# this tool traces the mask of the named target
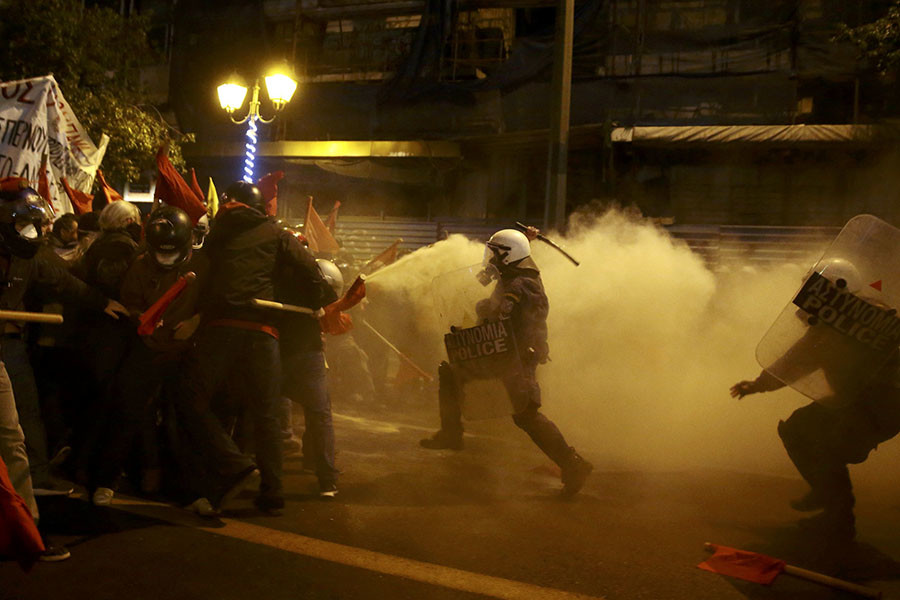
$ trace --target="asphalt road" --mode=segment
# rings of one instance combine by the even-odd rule
[[[900,597],[900,490],[858,490],[858,544],[842,547],[803,532],[786,501],[805,491],[800,480],[726,471],[635,472],[606,468],[602,457],[589,457],[598,467],[581,494],[571,501],[560,500],[558,476],[551,464],[507,418],[470,424],[463,452],[423,450],[416,444],[436,423],[435,406],[394,408],[341,408],[335,420],[341,475],[339,499],[330,503],[317,499],[314,476],[302,472],[298,456],[286,459],[287,509],[282,517],[264,516],[252,508],[252,495],[245,493],[223,519],[205,520],[168,505],[118,495],[112,508],[98,509],[78,497],[41,502],[46,525],[72,550],[70,561],[39,564],[27,575],[13,562],[0,563],[0,600],[86,599],[323,599],[378,598],[443,599],[492,597],[507,598],[712,599],[751,598],[767,599],[850,598],[847,594],[784,575],[767,587],[714,574],[695,568],[706,556],[701,545],[708,541],[777,556],[792,564],[882,589],[886,597]]]

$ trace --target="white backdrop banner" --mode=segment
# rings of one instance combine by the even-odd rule
[[[98,146],[91,140],[63,96],[53,75],[22,80],[0,83],[0,177],[22,177],[28,179],[34,188],[38,188],[42,160],[46,158],[52,203],[57,215],[74,211],[62,187],[61,178],[65,177],[73,188],[89,193],[97,170],[105,153],[109,138],[104,134]]]

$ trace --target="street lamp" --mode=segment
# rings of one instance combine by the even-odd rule
[[[256,147],[258,140],[256,121],[271,123],[278,112],[282,110],[291,99],[297,87],[297,82],[286,72],[290,70],[282,68],[270,70],[264,78],[268,95],[276,111],[269,119],[265,118],[261,115],[259,94],[260,88],[258,79],[254,82],[247,115],[238,119],[235,114],[243,104],[247,94],[248,88],[240,77],[234,74],[224,83],[217,88],[220,105],[229,114],[229,118],[236,124],[248,123],[246,135],[244,170],[243,180],[255,184],[254,173]]]

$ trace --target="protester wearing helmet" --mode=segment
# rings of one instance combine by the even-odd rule
[[[561,468],[564,495],[573,495],[580,490],[593,467],[568,445],[557,427],[540,411],[541,397],[535,369],[549,359],[546,322],[549,311],[549,305],[537,267],[531,257],[529,237],[518,230],[506,229],[494,233],[486,244],[479,281],[485,285],[496,279],[498,283],[490,298],[479,302],[476,309],[480,320],[509,319],[520,351],[523,370],[499,374],[513,407],[514,423],[527,433],[539,448]],[[428,449],[463,449],[463,429],[461,417],[462,388],[449,364],[444,361],[439,368],[439,394],[441,429],[430,438],[423,439],[419,444]]]
[[[228,186],[223,194],[223,201],[204,247],[210,262],[210,274],[204,306],[204,326],[198,337],[196,354],[198,363],[188,382],[194,405],[208,406],[219,389],[229,382],[242,398],[254,425],[257,472],[253,460],[240,452],[221,425],[215,427],[211,412],[200,416],[210,425],[208,438],[215,443],[214,453],[221,470],[232,474],[233,483],[218,502],[221,506],[261,474],[260,492],[255,502],[262,511],[276,513],[283,508],[281,435],[279,426],[281,369],[279,346],[278,315],[253,304],[253,299],[276,300],[277,268],[292,269],[296,276],[295,284],[303,288],[307,306],[314,310],[322,307],[328,299],[323,293],[324,282],[313,257],[295,238],[268,218],[265,211],[266,203],[258,186],[240,180]]]
[[[135,318],[152,306],[183,277],[193,278],[185,289],[169,304],[157,326],[129,348],[116,377],[117,393],[112,401],[104,443],[98,450],[99,456],[93,479],[93,500],[96,505],[107,505],[112,502],[117,479],[123,468],[142,426],[155,422],[159,399],[158,390],[171,391],[183,376],[184,357],[190,346],[189,340],[198,324],[197,306],[200,290],[209,270],[203,256],[195,256],[192,251],[192,234],[193,224],[185,211],[174,206],[162,205],[151,213],[145,225],[146,250],[133,262],[125,275],[121,290],[121,301]],[[142,486],[147,493],[158,492],[159,472],[158,453],[144,444],[141,449]],[[186,490],[191,497],[182,499],[186,502],[205,496],[209,490]],[[154,434],[142,439],[156,439]]]
[[[0,289],[0,310],[25,310],[24,299],[27,293],[49,291],[65,303],[72,304],[117,318],[128,311],[117,302],[109,299],[69,274],[65,267],[37,253],[42,233],[40,224],[46,219],[44,204],[37,193],[25,183],[7,180],[0,183],[0,261],[4,282]],[[38,519],[38,512],[33,490],[40,485],[51,491],[63,491],[50,480],[46,435],[41,415],[33,374],[19,324],[4,321],[0,326],[3,336],[0,345],[3,360],[0,364],[0,456],[6,465],[14,488],[25,500],[33,516]]]

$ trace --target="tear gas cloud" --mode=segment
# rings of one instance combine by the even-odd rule
[[[558,240],[582,263],[577,268],[551,248],[537,241],[531,244],[550,301],[549,332],[551,362],[538,368],[545,413],[558,424],[569,442],[603,469],[643,469],[720,468],[797,477],[777,435],[776,424],[809,400],[789,389],[733,400],[728,387],[742,379],[754,379],[761,370],[754,357],[756,345],[799,286],[801,279],[817,258],[765,268],[737,264],[720,266],[714,273],[696,253],[653,223],[614,209],[599,215],[575,215],[567,238]],[[453,234],[449,239],[413,252],[370,278],[370,315],[391,331],[394,340],[431,372],[444,357],[442,342],[446,327],[436,313],[434,291],[462,305],[470,305],[479,284],[456,277],[435,277],[481,261],[484,245]],[[868,463],[888,461],[883,451]],[[461,295],[451,288],[468,284]]]

